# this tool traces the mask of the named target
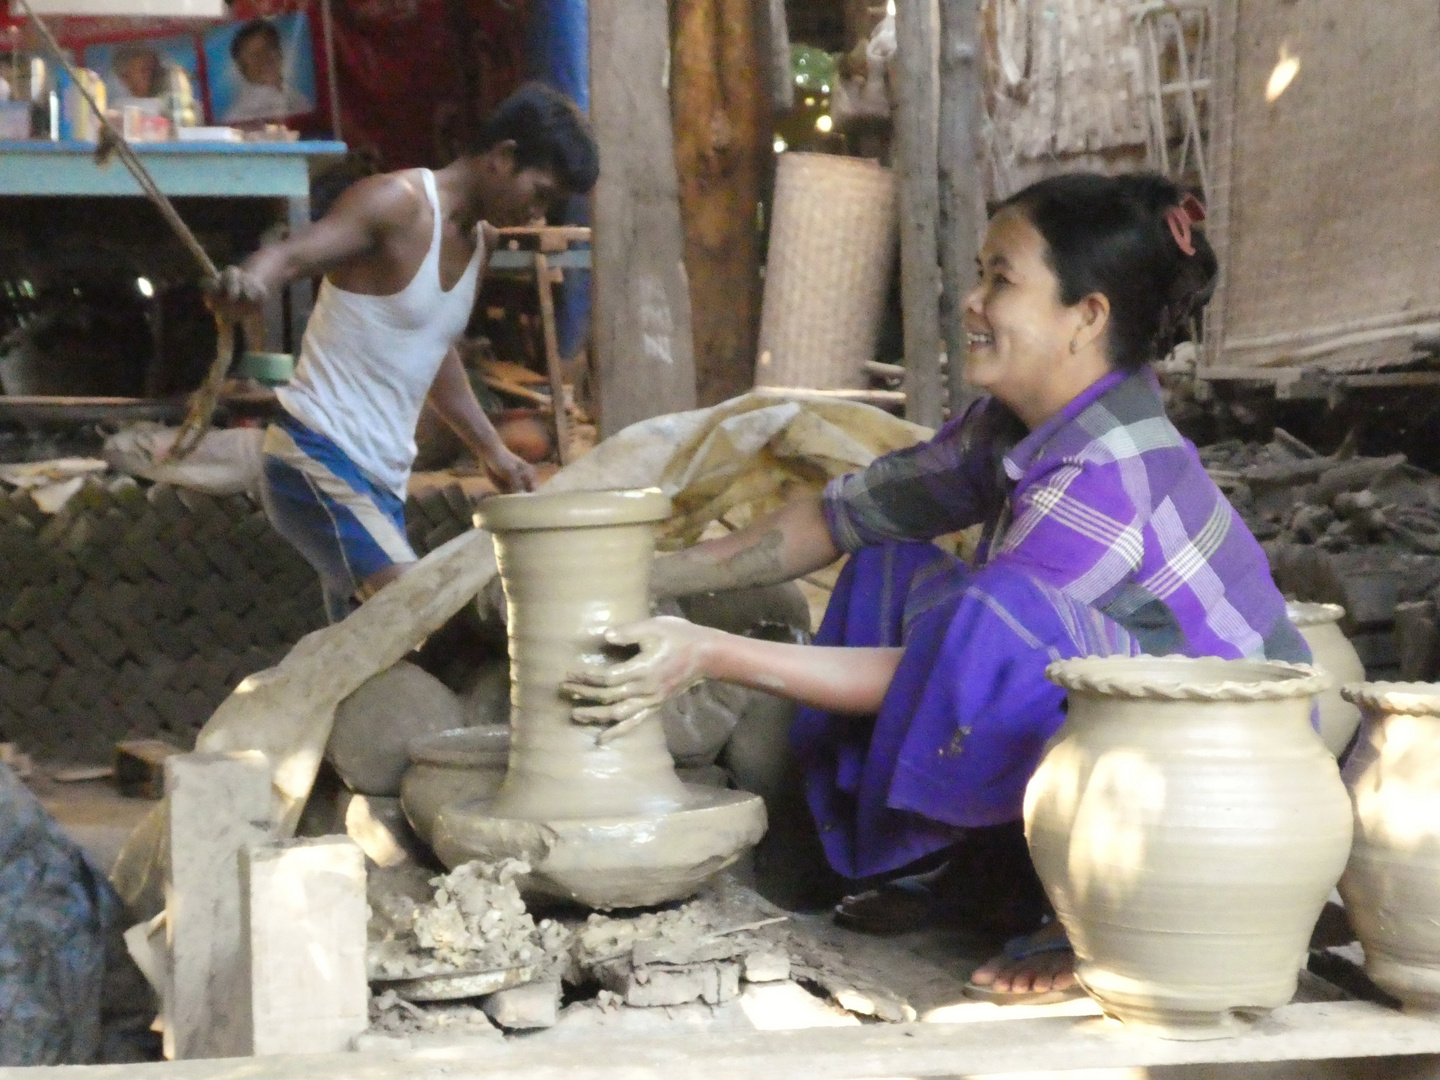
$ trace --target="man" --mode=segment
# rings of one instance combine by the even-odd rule
[[[263,120],[277,120],[311,111],[313,104],[295,90],[286,86],[284,76],[284,55],[279,30],[266,19],[254,19],[242,26],[232,40],[230,48],[231,55],[241,79],[241,85],[235,100],[223,117],[225,123],[240,123]]]
[[[321,220],[222,273],[215,303],[236,316],[255,309],[272,291],[297,278],[324,275],[292,382],[277,393],[284,413],[266,432],[262,495],[268,518],[320,573],[330,620],[339,621],[360,601],[401,574],[416,557],[405,538],[403,508],[419,413],[426,399],[507,490],[531,490],[532,468],[505,448],[480,408],[454,345],[466,328],[497,227],[536,221],[558,198],[590,191],[598,174],[597,150],[588,122],[569,100],[540,84],[528,84],[504,101],[482,127],[473,147],[439,172],[412,169],[366,178],[345,191]]]

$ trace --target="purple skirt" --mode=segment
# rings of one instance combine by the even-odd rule
[[[1085,655],[1131,655],[1139,652],[1126,630],[1091,607],[1073,601],[1026,574],[1000,564],[974,571],[929,543],[892,543],[860,550],[843,569],[815,643],[829,646],[904,647],[896,674],[876,717],[853,717],[802,707],[792,729],[792,746],[804,769],[807,796],[830,864],[845,877],[860,878],[898,869],[955,841],[960,830],[1018,820],[1026,786],[1048,741],[1063,721],[1064,692],[1044,678],[1044,669],[1052,660]]]

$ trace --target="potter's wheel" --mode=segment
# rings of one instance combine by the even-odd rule
[[[526,965],[504,969],[484,971],[463,969],[441,974],[395,978],[372,976],[370,981],[380,983],[403,999],[411,1002],[454,1000],[486,995],[533,981],[539,972],[539,965]]]
[[[524,896],[571,900],[599,910],[648,906],[687,897],[762,837],[767,824],[761,797],[747,792],[685,784],[682,805],[641,816],[557,818],[541,821],[491,816],[492,798],[483,798],[441,810],[434,823],[434,851],[447,866],[457,866],[473,859],[522,858],[533,867],[531,874],[515,880]]]

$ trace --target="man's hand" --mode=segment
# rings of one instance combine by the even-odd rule
[[[218,279],[210,284],[208,302],[213,309],[236,320],[241,319],[258,311],[269,297],[270,291],[266,282],[258,274],[238,266],[229,266],[222,271]]]
[[[502,445],[486,453],[481,461],[492,474],[501,488],[507,492],[532,492],[536,485],[536,474],[533,466],[506,448]]]
[[[578,701],[592,703],[574,707],[571,719],[578,724],[610,726],[638,720],[661,703],[706,678],[707,652],[721,636],[720,632],[671,616],[660,616],[606,632],[605,643],[616,646],[639,645],[639,654],[619,664],[591,667],[569,673],[560,690]]]

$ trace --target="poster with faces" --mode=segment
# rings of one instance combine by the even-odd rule
[[[205,33],[204,46],[212,121],[224,125],[248,125],[276,121],[313,112],[316,106],[315,71],[310,23],[307,13],[300,12],[222,25]]]
[[[197,49],[192,35],[185,34],[161,38],[137,39],[114,43],[87,45],[84,50],[83,62],[86,67],[98,73],[105,83],[107,103],[111,108],[118,108],[128,101],[159,98],[167,92],[170,69],[178,67],[185,72],[192,86],[198,86],[199,64]]]

